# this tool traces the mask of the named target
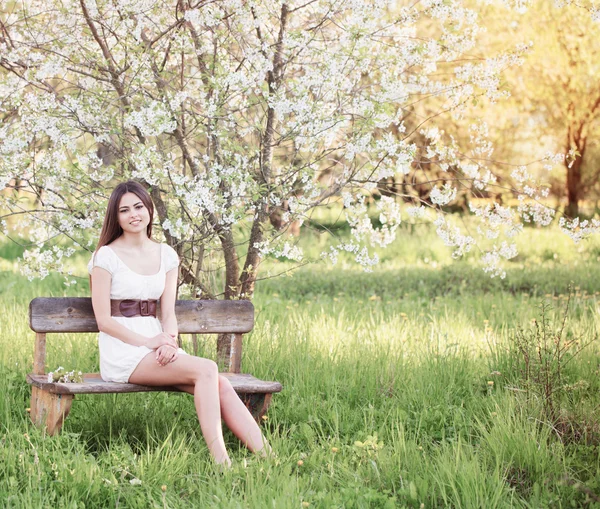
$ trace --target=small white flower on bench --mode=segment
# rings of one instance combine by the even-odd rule
[[[83,383],[83,375],[81,371],[77,371],[73,370],[67,372],[64,367],[60,366],[53,372],[48,373],[48,383]]]

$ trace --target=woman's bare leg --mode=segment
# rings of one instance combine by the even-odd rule
[[[229,428],[246,446],[251,451],[266,457],[271,450],[269,445],[261,432],[260,428],[249,411],[239,397],[226,377],[219,375],[219,390],[221,405],[221,413],[226,424]]]
[[[181,356],[173,362],[163,366],[157,365],[154,352],[151,352],[140,362],[130,377],[129,382],[144,385],[192,385],[194,389],[194,401],[202,432],[211,453],[217,463],[230,465],[231,461],[226,450],[222,433],[219,388],[218,366],[213,361],[206,359],[190,356]]]
[[[231,430],[244,444],[251,451],[266,456],[271,450],[258,425],[231,385],[229,381],[225,376],[219,375],[219,389],[221,408],[221,414],[226,424]],[[194,385],[178,385],[177,388],[194,395]]]
[[[182,392],[185,392],[193,396],[194,394],[194,385],[189,385],[180,384],[176,385],[173,385]]]

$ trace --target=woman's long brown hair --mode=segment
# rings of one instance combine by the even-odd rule
[[[152,238],[152,227],[154,212],[154,206],[150,196],[143,186],[137,182],[133,181],[128,181],[117,185],[111,194],[107,207],[107,211],[104,220],[98,244],[94,253],[94,260],[97,253],[100,248],[111,243],[124,233],[118,222],[118,211],[120,202],[123,195],[127,193],[133,193],[138,196],[149,212],[149,223],[147,227],[147,234],[148,238]],[[89,278],[90,284],[90,290],[92,285],[91,273]]]
[[[149,223],[147,227],[147,236],[151,239],[152,231],[152,225],[154,213],[154,206],[150,196],[143,186],[137,182],[133,181],[129,181],[117,185],[111,194],[107,207],[107,211],[104,220],[96,252],[102,247],[111,243],[124,233],[118,222],[118,214],[119,206],[122,196],[127,193],[132,193],[139,197],[142,202],[149,212]]]

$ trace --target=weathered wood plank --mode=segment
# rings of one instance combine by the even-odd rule
[[[240,373],[241,369],[242,338],[243,338],[242,334],[233,334],[232,336],[230,355],[229,365],[227,371],[234,373]]]
[[[240,373],[241,369],[242,336],[242,334],[220,334],[217,339],[217,363],[219,366],[219,370],[234,373]]]
[[[243,300],[235,301],[213,300],[177,300],[175,309],[180,333],[186,334],[197,333],[201,334],[228,333],[245,333],[252,330],[254,321],[254,308],[251,302]],[[98,332],[98,327],[94,315],[90,298],[48,298],[40,297],[32,300],[29,307],[30,323],[30,328],[36,332]]]
[[[272,394],[268,393],[250,393],[246,394],[241,394],[240,397],[256,421],[261,425],[262,418],[266,413],[272,398]]]
[[[102,380],[99,374],[84,374],[84,383],[80,384],[74,383],[48,383],[46,375],[29,374],[27,377],[28,383],[41,390],[56,394],[80,394],[123,393],[161,391],[170,391],[179,392],[176,388],[169,386],[148,386],[133,384],[106,382]],[[267,393],[279,392],[283,389],[280,383],[260,380],[249,374],[220,373],[228,378],[236,392],[240,394]]]
[[[60,394],[52,393],[33,387],[32,392],[31,412],[30,416],[34,424],[39,427],[45,426],[48,435],[54,435],[59,433],[64,421],[69,414],[74,394]]]
[[[32,385],[32,391],[30,403],[30,417],[35,425],[41,425],[41,416],[43,409],[43,405],[40,400],[44,393],[44,391],[38,387]]]
[[[36,334],[34,352],[34,364],[33,369],[35,374],[41,374],[45,373],[46,347],[46,334],[38,332]]]

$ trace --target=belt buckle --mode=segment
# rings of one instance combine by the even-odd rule
[[[147,300],[140,300],[140,315],[143,316],[150,316],[149,309],[149,301]]]
[[[119,310],[122,316],[127,317],[135,316],[136,310],[135,312],[135,308],[132,308],[132,305],[134,305],[136,301],[131,299],[125,299],[120,302],[119,306]]]

